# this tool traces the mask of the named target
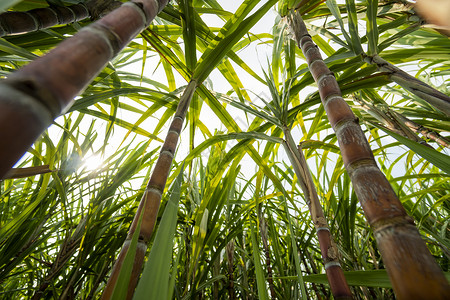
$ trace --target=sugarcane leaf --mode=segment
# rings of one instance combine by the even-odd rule
[[[0,38],[0,51],[3,51],[9,54],[16,55],[27,59],[32,60],[36,59],[38,56],[27,50],[16,45],[5,40]]]
[[[267,291],[265,277],[266,277],[263,271],[260,259],[260,255],[259,244],[257,241],[254,227],[252,226],[251,236],[253,252],[253,260],[255,268],[257,286],[259,299],[263,299],[268,300],[269,298]]]
[[[351,44],[354,53],[357,55],[361,54],[363,51],[361,44],[361,42],[358,31],[358,19],[356,11],[355,1],[353,0],[346,0],[346,4],[349,22],[348,25],[352,43]]]
[[[450,157],[433,149],[410,140],[396,133],[390,131],[380,126],[376,126],[388,134],[393,137],[419,155],[440,169],[450,175]]]
[[[354,47],[352,47],[352,39],[349,35],[344,26],[343,18],[341,16],[339,7],[336,1],[337,0],[327,0],[326,3],[327,7],[328,7],[335,18],[338,22],[340,26],[343,35],[348,45],[354,50]]]
[[[227,23],[229,28],[225,33],[222,39],[216,43],[212,43],[205,51],[198,63],[193,76],[193,79],[200,83],[203,82],[210,73],[215,67],[227,54],[236,43],[254,26],[277,1],[275,0],[269,0],[252,15],[242,21],[237,17],[241,17],[247,10],[242,8],[242,14],[236,16],[231,23]],[[250,1],[250,3],[256,4],[257,1]],[[247,0],[243,5],[249,5]]]
[[[196,24],[194,16],[194,10],[192,1],[184,0],[179,3],[181,10],[182,16],[183,38],[185,46],[185,53],[186,65],[188,69],[192,72],[195,68],[197,62],[196,49],[196,28],[195,24]]]
[[[378,0],[368,0],[367,7],[366,35],[368,42],[368,55],[374,55],[378,53],[377,44],[378,46],[378,36],[379,36],[377,23],[377,19]]]

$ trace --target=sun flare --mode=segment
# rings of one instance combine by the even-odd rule
[[[84,158],[83,161],[82,165],[80,166],[80,170],[91,172],[98,169],[102,167],[103,163],[103,161],[100,155],[94,154]]]

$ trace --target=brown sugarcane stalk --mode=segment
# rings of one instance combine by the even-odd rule
[[[235,247],[234,240],[230,240],[226,246],[227,261],[228,271],[228,284],[227,288],[229,297],[230,300],[234,300],[236,299],[234,285],[234,249]]]
[[[46,55],[37,59],[26,66],[11,74],[7,79],[0,81],[0,141],[4,142],[4,146],[0,147],[0,179],[27,150],[31,145],[52,122],[62,112],[69,108],[72,104],[73,100],[105,66],[107,62],[111,59],[151,22],[154,18],[167,4],[169,0],[133,0],[124,4],[93,24],[84,28],[74,36],[64,41]]]
[[[377,54],[373,56],[367,56],[363,59],[368,63],[377,65],[379,71],[389,73],[390,80],[392,80],[407,90],[424,100],[431,105],[444,113],[448,116],[450,116],[450,97],[418,79],[412,76],[395,66],[391,64],[379,56]]]
[[[373,154],[356,117],[342,97],[340,89],[334,76],[323,61],[317,47],[313,42],[299,13],[292,10],[288,17],[290,26],[294,33],[296,42],[305,55],[311,73],[318,85],[320,96],[330,122],[337,136],[344,163],[366,217],[374,233],[378,246],[396,295],[398,299],[447,299],[450,294],[450,286],[438,265],[428,250],[417,229],[412,218],[406,212],[393,189],[384,175],[377,166]]]
[[[181,98],[164,143],[152,174],[141,200],[134,219],[130,227],[129,232],[118,258],[115,263],[106,287],[102,295],[102,299],[111,299],[122,265],[138,223],[141,213],[143,213],[143,217],[139,233],[138,244],[136,251],[130,282],[128,288],[127,299],[131,299],[141,273],[148,243],[152,235],[156,221],[160,204],[175,152],[178,140],[189,105],[197,85],[196,81],[191,81],[188,85]]]
[[[27,33],[37,31],[43,29],[50,28],[57,25],[62,25],[71,23],[81,21],[89,17],[92,19],[96,19],[104,14],[113,10],[121,5],[121,1],[111,0],[92,0],[85,3],[80,3],[69,6],[54,6],[34,9],[27,11],[20,12],[14,11],[10,11],[0,14],[0,37]]]
[[[353,299],[351,292],[345,277],[339,261],[339,253],[336,245],[333,240],[315,188],[311,174],[301,148],[297,149],[289,128],[284,125],[283,130],[286,141],[285,140],[284,146],[298,179],[310,212],[311,218],[314,224],[319,242],[322,257],[327,277],[331,291],[335,299]]]
[[[13,179],[29,177],[53,172],[57,171],[49,168],[49,165],[43,165],[39,166],[22,168],[12,168],[4,177],[4,179]]]
[[[421,134],[425,137],[429,139],[434,141],[442,146],[450,149],[450,141],[444,137],[439,134],[439,133],[434,131],[419,124],[418,124],[402,115],[403,114],[395,113],[400,120],[404,122],[404,124],[417,133]]]

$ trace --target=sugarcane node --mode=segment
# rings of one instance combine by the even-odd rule
[[[348,173],[350,177],[359,169],[363,167],[369,167],[367,166],[377,167],[376,163],[373,158],[369,158],[365,157],[364,158],[358,159],[348,163],[346,166],[347,173]]]
[[[34,23],[31,16],[25,12],[7,12],[0,14],[0,23],[3,28],[5,32],[5,34],[10,35],[15,33],[19,33],[26,32],[28,27],[30,26],[30,21]],[[8,24],[14,24],[12,29]]]
[[[152,186],[147,186],[145,192],[148,193],[153,193],[157,195],[158,197],[162,198],[163,191],[158,187],[155,185],[150,185]]]
[[[36,29],[39,29],[51,27],[58,24],[58,17],[56,13],[53,9],[49,8],[40,8],[42,9],[37,9],[27,12],[37,20],[40,26]]]
[[[63,108],[57,98],[52,94],[50,90],[40,84],[32,78],[17,78],[10,78],[5,79],[5,83],[6,83],[13,88],[29,96],[33,99],[42,104],[48,111],[53,119],[57,117],[61,112]]]
[[[311,72],[314,72],[312,68],[312,64],[317,61],[323,61],[322,57],[318,48],[314,47],[309,47],[308,49],[304,51],[306,60]],[[327,66],[327,68],[327,73],[329,70]]]
[[[69,23],[75,19],[75,16],[72,10],[71,11],[68,7],[60,6],[56,6],[52,7],[56,12],[57,17],[58,15],[58,22],[61,24],[65,24]]]
[[[79,3],[79,4],[71,6],[71,8],[75,13],[75,20],[73,21],[79,21],[89,16],[89,11],[87,7],[83,3]],[[83,16],[82,12],[82,10],[85,14]]]
[[[127,3],[131,4],[129,5],[134,5],[138,7],[140,11],[142,11],[144,13],[146,22],[147,22],[148,18],[147,14],[144,8],[144,4],[142,2],[134,1],[130,1],[132,2],[127,2],[126,5],[128,5]]]
[[[314,50],[320,53],[318,49],[316,44],[314,44],[312,40],[309,38],[305,43],[304,41],[303,45],[302,50],[306,58],[311,55],[313,55],[308,52],[314,51]]]
[[[175,150],[178,142],[178,133],[177,133],[173,131],[167,134],[166,140],[163,145],[160,153],[162,154],[166,151],[168,151],[170,156],[174,157],[174,148]]]
[[[318,81],[321,75],[330,71],[327,66],[323,61],[321,57],[320,59],[316,59],[312,61],[309,65],[309,68],[313,77],[316,82]]]
[[[115,57],[120,51],[123,47],[124,44],[120,37],[113,31],[108,27],[99,22],[97,22],[87,27],[83,27],[82,31],[88,31],[102,38],[108,45],[112,53],[111,52],[112,57]]]
[[[310,43],[314,44],[312,40],[312,38],[309,34],[309,33],[307,34],[303,34],[299,40],[300,48],[303,50],[305,46],[305,44],[308,42],[312,42]]]
[[[68,22],[73,21],[71,22],[76,22],[77,18],[76,14],[73,9],[69,6],[67,6],[66,8],[72,15],[72,19]]]
[[[374,235],[378,236],[383,234],[388,231],[392,231],[395,227],[404,226],[411,226],[415,228],[415,224],[414,221],[409,215],[405,214],[405,215],[379,219],[370,223],[371,228],[374,233]]]
[[[136,9],[136,10],[140,11],[143,16],[144,20],[145,27],[148,27],[152,21],[159,11],[161,5],[160,4],[157,0],[149,1],[145,1],[133,0],[133,1],[125,3],[124,5],[131,4],[129,5],[134,4]],[[152,6],[154,7],[149,7],[147,6]],[[152,3],[154,4],[149,4]]]
[[[42,24],[39,19],[40,18],[38,18],[29,12],[23,12],[27,15],[28,15],[34,24],[36,29],[38,29],[38,30],[42,28]]]

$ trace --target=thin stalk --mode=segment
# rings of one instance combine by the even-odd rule
[[[93,24],[84,28],[71,38],[64,41],[46,55],[35,60],[26,66],[11,74],[7,79],[0,81],[0,141],[8,141],[8,147],[0,147],[0,179],[20,158],[31,145],[52,122],[58,116],[72,105],[74,97],[78,95],[92,81],[108,62],[138,34],[151,23],[154,18],[167,4],[169,0],[133,0],[124,4]]]
[[[368,63],[377,65],[379,71],[389,73],[390,80],[392,80],[407,90],[424,100],[431,105],[444,113],[448,116],[450,116],[450,97],[416,78],[403,71],[377,55],[372,56],[367,56],[363,59]]]
[[[51,169],[50,170],[49,165],[43,165],[39,166],[22,168],[12,168],[4,177],[4,179],[13,179],[29,177],[54,172],[56,171]]]
[[[260,206],[258,206],[258,210],[257,211],[258,215],[261,238],[263,245],[264,252],[266,260],[267,277],[270,293],[271,299],[276,299],[276,295],[274,287],[272,268],[271,263],[269,246],[268,239],[267,225],[263,214]]]
[[[299,181],[302,190],[310,212],[312,220],[316,229],[324,265],[331,291],[335,299],[353,299],[352,295],[339,262],[339,252],[333,240],[324,214],[314,185],[312,177],[305,158],[301,149],[297,149],[289,128],[284,125],[283,130],[286,142],[283,144]]]
[[[196,81],[190,81],[181,98],[164,143],[154,169],[141,200],[128,234],[121,251],[114,265],[112,272],[102,296],[102,299],[110,299],[117,281],[122,265],[138,223],[142,211],[143,217],[140,229],[138,243],[127,295],[127,299],[131,299],[141,273],[148,244],[153,232],[157,217],[160,204],[176,149],[178,140],[189,105],[197,86]]]
[[[423,135],[425,137],[429,139],[434,141],[442,146],[450,149],[450,141],[444,137],[442,136],[437,132],[418,124],[399,113],[395,113],[399,120],[400,120],[407,126],[412,130]]]
[[[336,133],[344,163],[366,217],[373,231],[385,265],[395,292],[398,299],[447,299],[450,292],[450,286],[438,265],[428,250],[417,229],[412,218],[406,212],[393,189],[384,175],[377,166],[373,154],[356,117],[342,97],[341,91],[333,74],[324,63],[317,47],[313,42],[299,13],[291,10],[288,20],[298,45],[305,55],[311,73],[318,85],[320,95],[330,123]]]
[[[227,259],[228,273],[228,286],[227,288],[230,300],[234,300],[236,299],[234,285],[234,249],[235,247],[234,240],[230,240],[227,245],[226,248]]]
[[[413,141],[424,145],[434,149],[433,147],[423,140],[416,134],[407,126],[402,122],[398,120],[397,114],[387,108],[380,109],[374,106],[367,103],[358,97],[356,96],[353,98],[359,103],[361,107],[380,122],[385,125],[388,129],[400,135]]]

